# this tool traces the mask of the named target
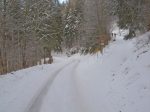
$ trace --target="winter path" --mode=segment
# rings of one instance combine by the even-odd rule
[[[34,97],[32,101],[30,102],[31,104],[30,103],[26,111],[24,112],[40,112],[41,106],[43,102],[44,97],[48,94],[47,93],[55,79],[59,76],[57,75],[61,75],[61,73],[69,67],[69,66],[74,65],[73,67],[75,67],[70,69],[74,69],[76,67],[76,63],[79,61],[75,60],[73,61],[72,61],[68,64],[67,64],[52,74],[50,78],[47,82],[42,88],[38,94],[38,95]]]
[[[55,57],[54,64],[50,65],[46,65],[38,66],[23,70],[18,71],[4,76],[0,76],[0,112],[150,112],[150,63],[149,59],[150,55],[150,45],[148,42],[148,38],[150,37],[150,33],[146,33],[146,34],[135,39],[128,41],[124,41],[121,37],[117,37],[116,41],[109,44],[104,50],[103,55],[101,54],[91,56],[89,55],[85,56],[75,55],[69,58],[59,57]]]

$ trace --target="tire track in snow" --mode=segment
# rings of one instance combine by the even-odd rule
[[[77,98],[76,97],[76,102],[78,106],[79,109],[80,107],[80,112],[93,112],[91,111],[90,111],[89,106],[90,108],[89,104],[87,107],[87,104],[82,95],[82,92],[80,88],[79,90],[80,86],[79,87],[80,83],[78,83],[78,78],[80,78],[76,75],[79,75],[77,73],[78,65],[80,64],[80,60],[75,66],[73,70],[72,71],[73,75],[71,75],[71,77],[73,84],[76,94]]]
[[[78,96],[76,88],[73,81],[72,77],[74,74],[77,68],[80,61],[78,59],[77,61],[62,70],[61,73],[58,74],[51,86],[51,87],[46,95],[41,108],[41,112],[86,112],[84,111],[80,111],[83,110],[83,109],[80,104],[80,97]],[[60,92],[61,90],[61,94]]]
[[[92,112],[89,107],[91,106],[87,105],[87,103],[84,99],[82,95],[83,95],[82,92],[82,91],[79,85],[81,84],[77,81],[80,80],[77,78],[80,78],[76,75],[78,75],[77,72],[78,66],[80,62],[79,60],[79,63],[75,65],[75,69],[73,71],[73,75],[71,76],[73,83],[74,86],[76,91],[77,99],[76,98],[77,102],[77,103],[79,107],[81,112]]]
[[[59,74],[59,73],[69,66],[77,62],[78,62],[78,60],[75,60],[71,61],[72,62],[66,64],[62,67],[53,73],[52,74],[48,81],[46,82],[42,88],[40,88],[39,93],[38,91],[37,95],[35,95],[32,99],[30,104],[29,104],[24,112],[40,112],[42,103],[44,98],[46,95],[51,85],[55,79]]]

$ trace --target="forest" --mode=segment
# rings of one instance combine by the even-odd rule
[[[121,29],[125,29],[129,30],[129,34],[124,37],[125,40],[131,39],[150,30],[150,0],[68,0],[67,2],[61,3],[57,0],[1,0],[0,3],[0,74],[4,74],[10,72],[44,63],[45,64],[47,63],[52,64],[53,60],[52,52],[60,53],[67,52],[75,53],[88,54],[94,54],[98,52],[103,52],[103,48],[108,44],[112,37],[112,32],[113,24],[117,23],[118,27]],[[45,60],[42,62],[41,60]]]

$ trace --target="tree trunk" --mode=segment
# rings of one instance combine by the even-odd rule
[[[44,58],[43,56],[44,60],[44,64],[46,64],[46,48],[44,46]]]
[[[0,50],[0,75],[3,74],[4,71],[3,70],[4,66],[2,57],[1,48]]]
[[[3,57],[3,61],[2,59],[3,63],[2,61],[3,65],[3,73],[7,73],[7,48],[6,50],[7,39],[6,32],[7,34],[6,29],[6,0],[3,1],[4,8],[3,17],[3,21],[2,25],[3,29],[3,35],[2,33],[3,41],[2,46],[3,50],[2,48],[3,52],[3,56],[2,54]]]
[[[49,60],[48,62],[50,65],[53,61],[53,59],[51,53],[51,49],[49,49],[48,52],[49,56]]]

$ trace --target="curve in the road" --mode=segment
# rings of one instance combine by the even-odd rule
[[[65,65],[53,73],[49,79],[46,83],[41,89],[39,93],[34,97],[32,99],[30,103],[27,107],[25,111],[26,112],[40,112],[41,107],[42,103],[42,102],[48,91],[51,85],[59,73],[61,73],[62,70],[75,63],[76,63],[80,62],[78,60],[74,60],[70,62]]]

